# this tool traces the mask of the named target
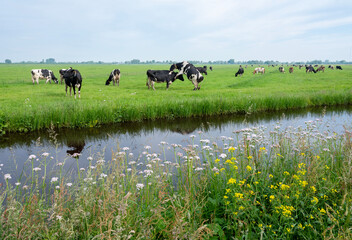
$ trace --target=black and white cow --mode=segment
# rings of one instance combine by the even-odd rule
[[[33,85],[35,81],[39,84],[39,79],[46,79],[46,83],[48,82],[52,83],[51,82],[52,79],[57,85],[58,81],[57,78],[56,78],[51,70],[45,69],[33,69],[31,70],[32,78]]]
[[[67,87],[70,87],[70,96],[72,96],[71,89],[73,88],[75,98],[76,98],[76,94],[75,87],[79,88],[78,89],[78,94],[80,99],[80,92],[82,84],[82,77],[79,71],[75,69],[70,68],[68,69],[67,69],[63,75],[65,82],[66,87],[65,85],[66,97],[67,95]]]
[[[61,85],[63,81],[63,77],[64,73],[68,70],[66,69],[61,69],[59,71],[60,79],[60,83]]]
[[[204,67],[196,67],[198,71],[202,74],[203,72],[206,76],[207,74],[207,66],[202,66]]]
[[[110,74],[109,78],[108,79],[107,81],[106,79],[106,84],[104,85],[109,85],[112,80],[113,82],[114,87],[116,82],[117,86],[119,86],[119,84],[121,73],[119,69],[114,69]]]
[[[279,67],[279,72],[284,73],[285,73],[284,67],[280,66],[282,67]]]
[[[203,81],[204,77],[202,75],[194,65],[186,61],[182,62],[171,65],[170,70],[170,74],[175,69],[180,70],[174,78],[175,79],[180,75],[185,74],[190,81],[192,81],[194,88],[193,90],[199,90],[200,88],[199,83]]]
[[[316,71],[311,64],[310,66],[306,66],[306,73],[312,72],[316,73]]]
[[[336,66],[336,69],[342,70],[342,67],[340,66]]]
[[[212,72],[213,70],[213,69],[211,65],[209,68]]]
[[[146,74],[147,74],[147,80],[146,87],[147,85],[149,90],[151,86],[155,91],[154,84],[155,82],[160,83],[166,82],[166,89],[168,89],[172,82],[173,82],[177,79],[184,81],[184,79],[182,75],[180,75],[176,77],[177,73],[172,71],[173,72],[171,72],[167,70],[148,70]]]
[[[242,66],[240,66],[239,69],[235,75],[236,78],[238,75],[242,76],[244,72],[244,68],[243,70]]]

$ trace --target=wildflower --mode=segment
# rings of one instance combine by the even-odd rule
[[[11,175],[9,174],[5,174],[4,177],[5,180],[11,179]]]
[[[232,189],[226,189],[226,194],[228,194],[231,190]]]
[[[227,199],[229,197],[225,195],[224,198]]]
[[[265,147],[261,147],[260,150],[261,151],[265,151],[267,149]]]
[[[326,214],[326,213],[325,209],[321,208],[320,211],[320,213],[325,214]]]
[[[28,185],[24,185],[22,188],[25,190],[26,190],[30,187]]]
[[[144,147],[146,150],[151,149],[151,146],[146,146]]]
[[[280,188],[282,189],[280,190],[287,190],[291,187],[289,185],[281,184]]]
[[[304,187],[309,183],[306,181],[301,181],[299,182],[302,187]]]
[[[315,187],[313,186],[310,187],[314,194],[316,191],[317,191]]]
[[[330,167],[326,165],[325,164],[325,169],[328,169],[326,170],[330,169]]]
[[[223,159],[224,159],[228,156],[226,154],[222,153],[222,155],[221,153],[219,157]]]
[[[35,159],[36,157],[36,155],[33,155],[33,154],[29,156],[29,160]]]
[[[72,183],[67,183],[66,186],[71,187],[72,185]]]
[[[215,161],[216,163],[220,162],[220,159],[216,159]]]
[[[305,156],[305,152],[304,154],[303,152],[299,155],[304,156]]]
[[[247,160],[250,160],[254,157],[251,156],[246,157],[249,159]]]
[[[82,154],[78,153],[73,153],[75,154],[71,155],[73,158],[77,158]]]
[[[317,155],[316,158],[318,161],[320,158],[320,156]]]
[[[62,216],[58,215],[57,214],[56,219],[60,221],[61,219],[62,221]]]
[[[313,204],[317,204],[319,202],[318,198],[314,197],[313,196],[313,200],[311,200],[312,205]]]
[[[246,169],[248,170],[246,171],[251,171],[252,170],[251,166],[247,165]]]
[[[269,178],[273,178],[273,175],[271,174],[269,174]]]
[[[197,171],[203,171],[204,169],[205,168],[198,167],[194,170]]]
[[[57,182],[58,181],[58,177],[53,177],[51,180],[51,182]]]
[[[234,152],[236,149],[237,148],[231,147],[228,149],[228,152]]]
[[[326,178],[322,178],[323,181],[326,181]]]
[[[16,182],[15,185],[18,186],[22,183],[19,182]]]
[[[107,174],[101,173],[100,176],[102,178],[106,178],[107,176]]]
[[[190,135],[190,138],[195,138],[197,136],[193,135]]]
[[[139,184],[136,184],[137,190],[139,190],[143,189],[145,185],[141,183],[137,183]]]
[[[234,165],[234,169],[237,170],[238,168],[238,166]]]
[[[270,202],[276,198],[274,197],[276,196],[272,195],[268,198],[270,198]]]
[[[129,147],[123,147],[122,150],[124,151],[128,151],[129,149]]]
[[[58,186],[54,187],[58,190],[60,189],[60,186]]]
[[[63,166],[65,164],[63,162],[59,162],[58,164],[57,162],[57,166]]]
[[[34,170],[32,171],[36,172],[41,170],[41,168],[37,167],[36,167],[32,169]]]
[[[233,212],[234,215],[238,215],[238,212]]]
[[[228,180],[228,184],[235,184],[236,183],[236,179],[231,178]]]
[[[235,197],[241,199],[243,199],[243,194],[239,193],[235,193]]]
[[[94,159],[92,157],[88,157],[87,159],[88,161],[92,161]]]
[[[240,205],[239,210],[244,210],[245,209],[242,205],[241,207]]]
[[[288,173],[290,172],[285,171],[283,174],[287,176],[291,175]]]
[[[41,155],[44,157],[50,156],[49,155],[49,153],[46,152]]]
[[[80,171],[85,171],[85,168],[80,168]]]

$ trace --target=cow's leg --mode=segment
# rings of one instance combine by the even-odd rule
[[[78,95],[80,99],[80,94],[81,84],[78,84],[76,85],[78,89]]]
[[[72,91],[72,86],[70,86],[70,96],[72,96],[72,92],[71,89]]]
[[[113,78],[113,86],[115,86],[115,82],[116,82],[115,78]]]
[[[166,90],[168,90],[170,85],[171,85],[172,82],[171,81],[167,81],[166,84]]]
[[[34,86],[34,84],[35,80],[33,75],[32,78],[32,82]]]
[[[72,88],[73,86],[74,97],[76,100],[76,93],[75,88],[75,84],[73,84]]]
[[[154,91],[155,91],[155,87],[154,86],[155,82],[153,81],[151,81],[151,85]]]
[[[119,86],[119,80],[120,80],[118,76],[117,81],[117,86]]]
[[[198,90],[198,83],[196,79],[194,78],[191,80],[194,86],[194,89],[192,90]]]
[[[66,97],[67,95],[67,89],[68,85],[66,84],[65,83],[65,87]]]

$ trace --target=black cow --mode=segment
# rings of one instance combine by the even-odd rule
[[[177,73],[172,71],[173,72],[171,72],[167,70],[148,70],[146,74],[147,74],[147,80],[146,87],[147,85],[149,90],[151,86],[155,91],[154,84],[155,82],[159,83],[166,82],[166,89],[168,89],[172,82],[173,82],[177,79],[184,81],[184,79],[182,75],[180,75],[176,77]]]
[[[171,65],[170,69],[170,73],[175,69],[180,70],[174,78],[175,80],[179,75],[186,74],[189,80],[193,82],[194,88],[193,90],[199,90],[200,88],[199,83],[203,81],[204,77],[202,75],[194,65],[186,61],[182,62]]]
[[[310,66],[306,66],[306,73],[312,72],[316,73],[316,71],[311,64]]]
[[[105,85],[109,85],[112,80],[113,82],[114,87],[115,85],[115,81],[117,84],[117,86],[119,86],[120,76],[121,73],[119,69],[114,69],[110,74],[110,75]]]
[[[79,71],[75,69],[69,68],[68,71],[67,69],[63,75],[63,77],[65,81],[66,87],[65,85],[66,97],[67,95],[67,87],[70,87],[70,96],[72,96],[71,89],[73,88],[75,98],[76,98],[76,94],[75,87],[79,88],[78,89],[78,94],[80,99],[80,92],[82,84],[82,79],[81,75]]]
[[[39,84],[39,79],[46,79],[46,83],[49,82],[50,84],[52,79],[57,85],[58,81],[57,78],[56,78],[51,70],[45,69],[33,69],[31,70],[32,78],[33,85],[35,81]]]
[[[342,70],[342,67],[340,66],[336,66],[336,69]]]
[[[207,66],[202,66],[204,67],[196,67],[197,69],[200,73],[205,73],[203,74],[207,75]]]
[[[212,72],[213,70],[213,69],[211,65],[209,68]]]
[[[244,72],[244,70],[240,65],[240,67],[236,74],[235,75],[236,78],[238,75],[242,76]]]

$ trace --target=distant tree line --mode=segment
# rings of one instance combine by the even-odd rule
[[[236,61],[233,58],[228,60],[204,61],[192,60],[188,60],[190,63],[203,65],[210,64],[247,64],[252,65],[250,64],[260,65],[293,64],[352,64],[352,61],[349,62],[345,60],[334,61],[326,60],[325,61],[319,60],[306,61],[284,62],[269,60],[264,61],[262,60],[258,60]],[[114,62],[92,61],[84,61],[78,62],[80,61],[70,62],[58,62],[54,58],[50,58],[40,61],[21,61],[15,63],[28,64],[171,64],[179,61],[166,60],[162,61],[154,60],[150,60],[142,61],[138,59],[133,59],[129,61],[118,62]],[[5,59],[4,64],[12,64],[12,61],[9,59]]]

